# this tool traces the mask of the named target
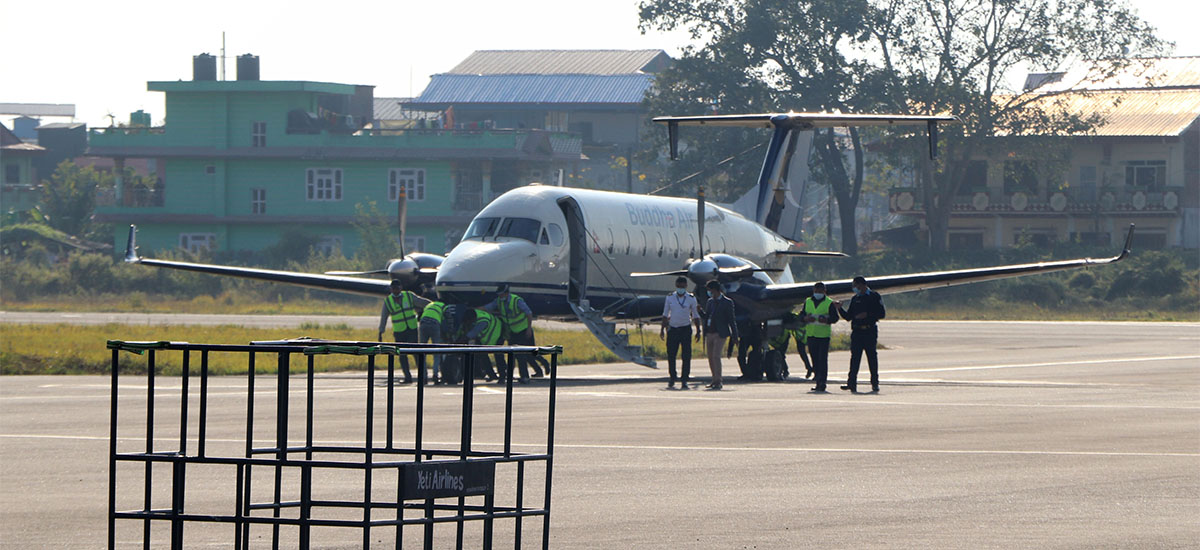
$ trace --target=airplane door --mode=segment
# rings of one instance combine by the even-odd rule
[[[569,252],[568,301],[577,304],[586,299],[588,250],[587,243],[587,234],[581,210],[576,200],[571,197],[564,197],[557,201],[560,208],[565,216],[568,234]]]

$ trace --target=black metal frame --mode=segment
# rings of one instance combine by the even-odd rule
[[[483,521],[483,548],[492,548],[494,519],[514,519],[514,548],[521,548],[522,522],[525,517],[542,517],[541,548],[548,548],[558,359],[562,347],[421,345],[417,344],[297,340],[236,345],[196,344],[181,342],[107,342],[112,354],[110,411],[108,549],[115,550],[116,520],[143,520],[142,547],[151,548],[151,522],[170,522],[171,549],[183,548],[184,526],[191,521],[232,524],[234,549],[249,549],[251,525],[271,525],[273,549],[280,546],[280,526],[298,527],[298,548],[309,549],[311,527],[341,527],[362,529],[362,548],[370,548],[372,528],[395,527],[395,548],[402,548],[405,526],[423,525],[423,548],[432,548],[435,523],[457,523],[455,548],[462,548],[466,521]],[[550,355],[545,452],[525,454],[512,452],[513,377],[505,381],[504,438],[502,451],[484,451],[472,449],[475,355],[480,354],[506,354],[509,366],[517,355]],[[414,356],[421,366],[426,355],[462,356],[465,374],[462,386],[462,420],[459,449],[433,449],[424,447],[426,371],[418,367],[413,449],[394,446],[395,387],[395,359],[397,355]],[[316,356],[326,354],[362,355],[366,358],[365,446],[314,445],[314,377]],[[247,355],[245,456],[212,456],[206,448],[209,407],[209,353],[239,353]],[[405,468],[415,464],[477,466],[484,463],[516,466],[515,505],[496,506],[493,486],[481,505],[467,502],[468,496],[405,499]],[[146,355],[146,380],[145,447],[143,452],[118,452],[119,355],[122,350]],[[236,466],[235,505],[231,515],[195,514],[185,511],[188,464],[215,464]],[[155,449],[156,353],[182,351],[181,388],[178,447],[173,450]],[[278,368],[275,378],[275,446],[254,447],[256,355],[276,354]],[[346,469],[362,471],[364,491],[362,501],[313,500],[313,470]],[[301,447],[288,441],[290,365],[291,354],[306,355],[305,440]],[[144,464],[144,504],[141,510],[117,511],[117,469],[122,461]],[[377,356],[386,355],[386,442],[380,446],[374,441]],[[195,452],[189,454],[189,380],[194,374],[190,365],[193,352],[199,352],[199,409]],[[544,499],[540,507],[525,506],[526,465],[545,462]],[[152,508],[154,464],[171,464],[171,507],[164,509]],[[253,468],[274,468],[273,499],[269,502],[252,502],[251,475]],[[395,500],[372,499],[373,473],[385,469],[397,470]],[[300,470],[300,495],[298,501],[282,501],[282,477],[285,469]],[[362,520],[313,517],[315,509],[361,509]],[[371,515],[376,508],[394,510],[393,518],[383,519]],[[359,455],[361,460],[335,460],[321,455]],[[298,517],[281,517],[284,509],[297,509]],[[421,516],[405,517],[404,510],[422,510]],[[436,515],[451,510],[452,515]]]

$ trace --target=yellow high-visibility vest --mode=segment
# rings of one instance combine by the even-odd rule
[[[482,345],[494,345],[498,344],[502,333],[502,324],[499,318],[482,310],[476,310],[477,317],[476,322],[483,321],[488,322],[487,326],[483,332],[479,337],[479,343]]]
[[[420,318],[421,321],[433,321],[440,324],[443,320],[443,313],[445,306],[444,302],[434,301],[427,305],[424,309]]]
[[[819,304],[814,304],[813,297],[806,298],[804,306],[804,312],[806,316],[810,315],[815,317],[824,315],[828,318],[832,304],[832,300],[827,297]],[[806,325],[805,328],[807,338],[825,338],[827,339],[831,337],[831,325],[814,321]]]
[[[510,334],[520,334],[529,328],[529,318],[519,309],[517,304],[520,299],[517,295],[510,293],[507,299],[497,301],[498,311],[501,318],[503,318]]]
[[[417,313],[413,305],[413,294],[409,291],[402,291],[398,302],[396,297],[390,294],[385,298],[385,304],[391,316],[392,323],[394,332],[400,332],[417,329],[418,323]]]

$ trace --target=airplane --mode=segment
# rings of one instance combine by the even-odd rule
[[[663,296],[673,290],[675,276],[685,276],[699,288],[713,278],[721,282],[742,316],[777,324],[811,295],[814,282],[795,282],[788,265],[793,257],[834,257],[841,253],[809,251],[776,232],[786,203],[788,172],[802,132],[820,128],[856,126],[927,126],[931,156],[936,154],[937,125],[957,122],[952,116],[875,115],[788,113],[659,117],[653,120],[668,126],[671,158],[678,158],[678,126],[703,126],[765,128],[773,131],[757,184],[750,192],[758,194],[752,219],[724,206],[706,203],[702,188],[695,199],[656,196],[532,184],[505,192],[485,207],[472,219],[460,243],[445,256],[412,254],[390,262],[388,268],[372,272],[313,274],[141,258],[136,251],[135,228],[131,226],[125,262],[268,281],[374,296],[387,294],[390,281],[353,276],[383,272],[413,288],[431,282],[444,301],[478,306],[494,298],[496,287],[503,282],[526,300],[536,317],[579,319],[619,358],[654,367],[607,319],[646,319],[661,316]],[[884,295],[1115,263],[1129,255],[1134,228],[1131,224],[1123,249],[1117,256],[896,275],[867,274],[872,289]],[[825,281],[827,294],[837,300],[852,295],[850,278]]]

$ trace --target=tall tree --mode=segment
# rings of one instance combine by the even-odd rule
[[[1082,133],[1103,123],[1102,115],[1072,112],[1052,96],[1064,93],[1014,89],[1011,84],[1027,71],[1064,72],[1069,68],[1085,66],[1090,69],[1079,85],[1105,80],[1139,62],[1138,56],[1161,55],[1168,45],[1156,38],[1151,27],[1137,17],[1124,0],[876,0],[872,7],[870,54],[880,62],[880,90],[892,108],[959,115],[962,124],[943,127],[939,158],[933,161],[909,151],[908,159],[919,159],[917,172],[932,249],[945,251],[951,210],[972,160],[992,153],[1013,151],[1014,139],[995,139],[999,136],[1041,136],[1041,141],[1025,141],[1026,151],[1043,151],[1052,156],[1061,155],[1061,148],[1049,146],[1044,137]]]
[[[688,89],[707,93],[699,97],[730,111],[746,112],[745,105],[729,100],[751,94],[761,105],[801,111],[851,110],[876,104],[864,83],[873,67],[863,58],[854,56],[854,45],[868,37],[870,9],[867,0],[758,0],[681,2],[677,0],[645,0],[640,6],[641,29],[669,31],[684,29],[703,46],[686,48],[677,66],[684,68],[675,74],[680,80],[653,93],[660,95]],[[857,254],[857,235],[854,215],[862,185],[863,148],[850,147],[851,162],[846,162],[848,141],[827,133],[815,142],[820,171],[836,196],[842,224],[842,250],[849,254]],[[726,73],[730,77],[719,80],[704,80],[712,71]],[[850,142],[860,146],[858,132],[852,132]]]
[[[64,160],[56,168],[49,180],[42,181],[39,210],[46,215],[48,225],[70,235],[84,237],[90,227],[95,207],[96,189],[104,187],[112,187],[114,179],[111,173],[98,171],[91,167],[82,167],[69,160]]]

